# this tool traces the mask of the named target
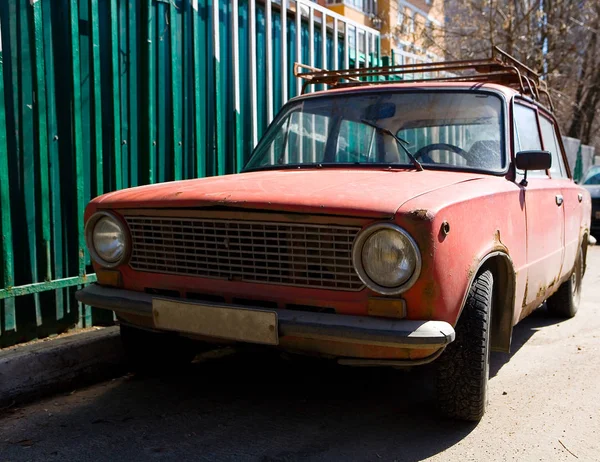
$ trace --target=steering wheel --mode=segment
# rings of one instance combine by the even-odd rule
[[[468,152],[457,146],[445,143],[435,143],[433,144],[427,145],[418,150],[414,155],[415,159],[419,160],[421,157],[427,163],[436,163],[429,155],[430,152],[438,150],[442,150],[449,151],[453,152],[466,159],[467,159],[469,155]]]

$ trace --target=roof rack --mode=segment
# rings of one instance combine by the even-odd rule
[[[492,51],[492,57],[487,59],[479,59],[389,66],[385,67],[357,68],[340,70],[324,70],[298,63],[294,67],[295,76],[304,79],[302,90],[303,94],[310,85],[321,84],[327,85],[333,88],[387,84],[396,81],[407,83],[438,82],[455,82],[492,83],[504,85],[514,89],[538,102],[542,103],[541,96],[545,97],[550,109],[554,112],[554,107],[545,81],[534,71],[530,68],[499,48],[495,46]]]

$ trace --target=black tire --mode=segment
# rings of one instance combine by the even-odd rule
[[[579,308],[581,296],[581,290],[584,268],[583,250],[580,248],[576,259],[575,266],[569,279],[562,284],[559,288],[547,301],[547,308],[550,315],[562,318],[571,318],[575,316]]]
[[[440,411],[447,416],[455,419],[471,421],[479,421],[485,413],[487,402],[487,393],[489,373],[490,331],[490,326],[493,292],[493,277],[491,271],[487,270],[477,276],[469,292],[465,306],[455,328],[456,332],[456,339],[446,349],[437,362],[437,389]]]
[[[121,324],[120,329],[121,339],[130,368],[134,371],[151,374],[177,370],[189,365],[195,356],[196,350],[191,340],[172,334],[165,334],[152,332]]]

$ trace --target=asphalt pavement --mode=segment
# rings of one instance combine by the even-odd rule
[[[264,351],[237,353],[226,350],[199,359],[190,369],[177,375],[149,377],[131,375],[22,406],[14,405],[0,410],[0,461],[237,460],[268,461],[316,460],[479,461],[600,461],[600,247],[590,248],[588,275],[584,278],[583,303],[575,319],[563,321],[550,317],[542,307],[515,328],[512,354],[492,354],[489,410],[479,425],[442,420],[436,413],[431,367],[409,371],[341,367],[325,361],[282,358]]]

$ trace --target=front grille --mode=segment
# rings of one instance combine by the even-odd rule
[[[127,216],[126,220],[132,235],[132,252],[130,265],[134,270],[150,272],[299,286],[341,290],[360,290],[363,286],[353,267],[351,255],[353,241],[360,228],[339,226],[191,218]]]

